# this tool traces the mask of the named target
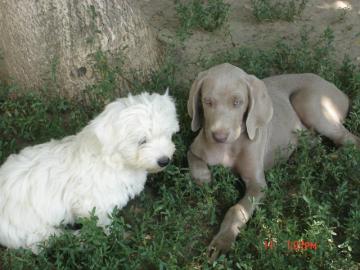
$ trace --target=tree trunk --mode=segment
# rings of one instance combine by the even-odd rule
[[[129,0],[39,0],[35,1],[21,0],[0,0],[0,49],[3,55],[5,70],[9,77],[26,89],[37,89],[52,85],[56,85],[61,94],[73,96],[90,84],[94,83],[98,77],[98,72],[94,68],[94,56],[98,51],[106,52],[110,60],[120,56],[123,63],[122,67],[126,71],[137,69],[141,71],[145,77],[158,67],[161,59],[161,50],[158,42],[144,21],[138,8]],[[120,86],[126,87],[126,82],[119,80]]]

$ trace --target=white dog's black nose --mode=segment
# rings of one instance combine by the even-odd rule
[[[168,157],[164,156],[165,157],[161,157],[160,160],[159,158],[157,162],[160,167],[164,167],[169,164],[170,160]]]

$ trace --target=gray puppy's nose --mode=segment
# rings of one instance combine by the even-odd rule
[[[227,139],[229,135],[230,134],[225,132],[219,131],[215,132],[213,132],[212,135],[215,141],[219,143],[224,143]]]
[[[164,167],[169,164],[170,160],[168,157],[164,156],[160,158],[160,160],[159,158],[157,162],[160,167]]]

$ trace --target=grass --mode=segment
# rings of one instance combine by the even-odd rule
[[[209,264],[205,255],[207,246],[218,229],[227,208],[237,202],[243,193],[243,184],[230,171],[220,166],[211,168],[215,180],[211,185],[201,188],[195,185],[189,175],[186,160],[186,151],[194,136],[190,129],[190,120],[186,112],[187,91],[191,85],[178,82],[174,75],[177,63],[169,56],[160,71],[144,84],[133,80],[134,93],[144,90],[163,92],[168,85],[175,97],[182,130],[174,138],[177,148],[173,163],[162,173],[150,176],[144,192],[124,209],[114,212],[109,237],[96,227],[96,216],[78,221],[83,225],[76,237],[67,228],[62,236],[50,239],[48,244],[37,257],[26,250],[0,250],[0,269],[358,269],[360,260],[359,246],[360,242],[360,198],[358,194],[360,183],[360,153],[351,146],[337,149],[326,138],[316,137],[316,144],[309,149],[309,134],[300,134],[300,144],[289,161],[280,163],[265,174],[269,184],[264,201],[246,227],[240,234],[231,252],[226,256],[221,256],[214,264]],[[114,77],[122,69],[110,70],[104,60],[98,70],[103,76],[100,82],[87,90],[83,99],[66,100],[60,97],[43,94],[31,94],[19,95],[15,86],[0,85],[0,163],[10,154],[28,145],[44,142],[52,138],[59,138],[77,132],[102,109],[104,104],[115,95],[116,85]],[[238,65],[248,72],[261,78],[274,74],[296,72],[314,72],[330,80],[353,98],[353,105],[346,124],[348,128],[360,134],[360,69],[347,58],[339,65],[334,61],[333,34],[328,28],[318,39],[309,39],[309,31],[303,31],[297,44],[290,44],[280,41],[268,51],[241,47],[202,59],[203,68],[225,61]],[[294,241],[309,241],[317,243],[317,250],[291,251],[287,249],[287,240]],[[274,249],[265,249],[264,240],[276,242]]]
[[[221,27],[226,21],[228,17],[230,9],[230,5],[226,3],[222,0],[200,0],[182,1],[176,0],[176,10],[178,17],[180,21],[180,27],[177,33],[181,40],[183,40],[190,35],[193,29],[202,29],[206,31],[212,32]]]
[[[296,17],[301,15],[308,1],[309,0],[251,0],[253,14],[258,22],[267,21],[273,21],[280,20],[292,22]]]

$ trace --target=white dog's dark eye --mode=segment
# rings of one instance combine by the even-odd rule
[[[147,141],[146,137],[144,137],[139,141],[139,145],[142,145],[146,143]]]

